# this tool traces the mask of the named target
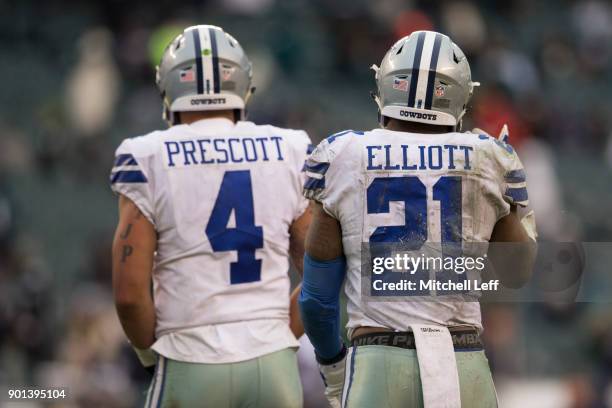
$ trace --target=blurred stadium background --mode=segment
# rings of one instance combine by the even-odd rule
[[[121,140],[162,127],[160,98],[154,86],[154,68],[166,43],[185,26],[201,23],[220,25],[240,41],[253,61],[257,91],[251,103],[250,120],[307,130],[315,142],[342,129],[370,129],[376,127],[376,109],[368,94],[375,87],[370,64],[380,62],[385,51],[397,39],[417,29],[435,29],[449,34],[468,55],[474,79],[481,82],[463,128],[480,127],[495,135],[503,123],[509,123],[512,144],[518,149],[528,172],[530,198],[535,209],[542,240],[610,241],[612,230],[612,2],[600,0],[574,1],[567,0],[517,1],[286,0],[80,1],[0,1],[0,326],[0,386],[69,386],[71,398],[67,406],[131,407],[140,401],[148,378],[127,347],[112,305],[110,282],[110,244],[116,218],[116,201],[107,184],[115,148]],[[612,407],[612,310],[607,303],[578,303],[567,305],[543,303],[486,305],[485,311],[486,343],[503,407]],[[322,399],[307,390],[305,406],[318,406]],[[305,375],[305,389],[319,388],[318,379]]]

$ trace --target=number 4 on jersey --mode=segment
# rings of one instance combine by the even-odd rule
[[[224,175],[218,195],[207,226],[205,231],[214,252],[223,251],[237,251],[238,261],[230,263],[230,284],[236,284],[252,282],[261,280],[261,260],[255,258],[255,250],[263,247],[263,227],[255,225],[253,195],[250,171],[245,170],[241,171],[228,171]],[[235,221],[235,227],[228,229],[228,225],[232,211],[234,211]]]

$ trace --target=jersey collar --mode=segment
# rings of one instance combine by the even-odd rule
[[[212,127],[219,128],[229,128],[234,126],[234,122],[226,118],[211,118],[207,119],[202,119],[192,123],[188,125],[196,129],[202,128],[203,129]]]

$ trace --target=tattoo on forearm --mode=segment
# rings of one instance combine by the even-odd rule
[[[122,263],[124,263],[129,256],[133,253],[133,247],[130,245],[124,245],[123,248],[121,260]]]
[[[131,231],[132,225],[130,222],[127,227],[125,231],[120,235],[120,238],[125,239],[129,236],[129,235]]]

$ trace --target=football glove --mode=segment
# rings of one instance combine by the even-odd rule
[[[319,369],[325,385],[325,395],[329,403],[332,408],[341,408],[342,400],[341,402],[344,384],[346,358],[347,350],[344,344],[342,349],[338,356],[333,359],[333,362],[326,364],[317,358],[319,365]]]

